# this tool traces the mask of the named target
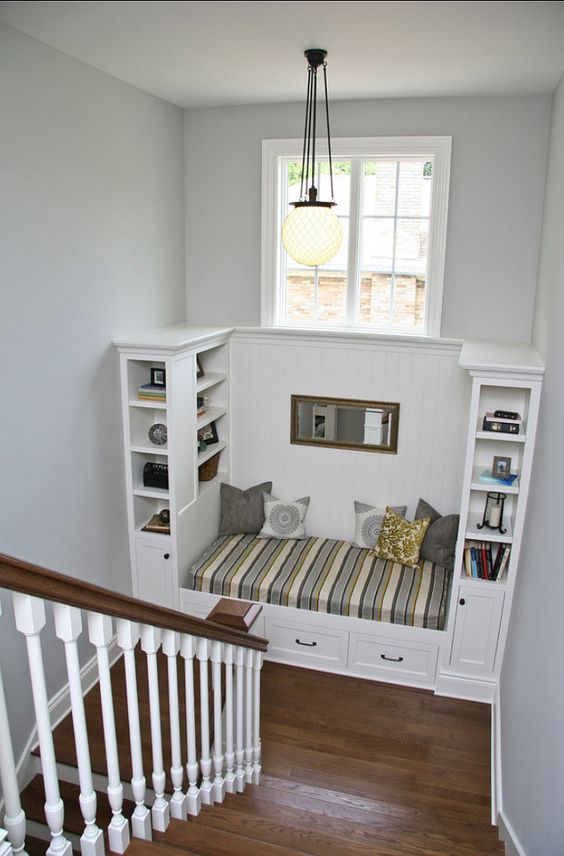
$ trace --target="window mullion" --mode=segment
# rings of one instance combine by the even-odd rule
[[[351,176],[349,206],[349,238],[347,268],[347,326],[353,326],[358,324],[360,308],[360,271],[361,221],[362,187],[361,182],[362,158],[351,158]]]
[[[390,289],[390,313],[389,326],[393,329],[393,325],[395,302],[396,280],[396,247],[398,219],[399,193],[400,169],[400,163],[398,160],[396,167],[396,185],[395,190],[394,213],[393,238],[392,249],[392,265]]]

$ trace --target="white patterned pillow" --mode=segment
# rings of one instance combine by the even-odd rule
[[[265,522],[257,537],[262,538],[293,539],[303,539],[307,537],[304,524],[304,520],[309,506],[310,498],[306,497],[293,501],[277,499],[269,494],[263,493]]]
[[[353,544],[358,547],[370,549],[374,549],[385,517],[386,509],[371,506],[367,504],[356,501],[354,502],[355,512],[355,530]],[[404,517],[408,506],[399,506],[392,509],[400,516]]]

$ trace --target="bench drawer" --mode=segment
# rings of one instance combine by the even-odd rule
[[[346,668],[348,648],[348,632],[333,629],[322,626],[306,628],[302,625],[266,617],[265,622],[265,636],[269,642],[267,658],[289,663],[314,666]]]
[[[372,677],[396,682],[430,686],[434,684],[438,653],[438,646],[414,642],[406,645],[400,640],[382,638],[356,633],[351,633],[348,665],[351,671]]]

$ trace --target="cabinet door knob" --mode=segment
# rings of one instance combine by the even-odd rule
[[[168,552],[164,554],[163,558],[166,560],[168,560],[170,558],[170,554]]]
[[[459,603],[462,606],[464,606],[466,602],[464,598],[460,598]]]

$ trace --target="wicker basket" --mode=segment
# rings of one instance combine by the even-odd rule
[[[217,475],[220,453],[218,453],[203,463],[198,469],[198,477],[199,481],[210,481]]]

